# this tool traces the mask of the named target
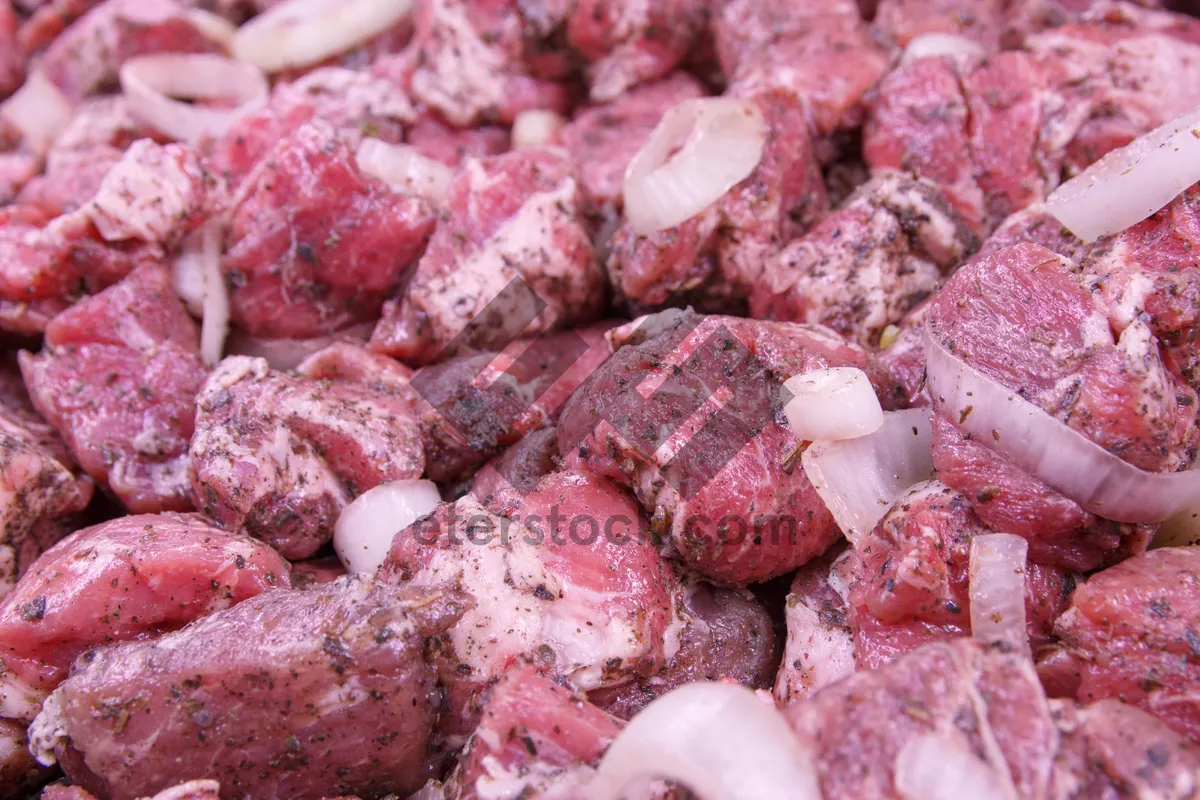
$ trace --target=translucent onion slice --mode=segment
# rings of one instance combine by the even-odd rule
[[[187,9],[187,16],[189,20],[204,37],[221,45],[226,51],[230,50],[237,28],[234,24],[218,14],[198,8]]]
[[[392,145],[375,138],[366,138],[359,146],[356,157],[359,168],[364,172],[388,183],[393,189],[420,197],[439,205],[444,201],[454,176],[454,170],[446,165],[423,155],[409,145]]]
[[[436,484],[427,480],[401,480],[382,484],[362,494],[343,510],[335,525],[333,544],[339,559],[350,573],[374,573],[389,554],[394,535],[420,518],[429,514],[440,504],[441,500]]]
[[[872,433],[883,424],[883,411],[867,376],[862,370],[850,367],[838,367],[815,370],[797,375],[785,382],[784,388],[792,398],[783,408],[789,424],[796,436],[807,441],[848,439]]]
[[[58,87],[40,72],[35,71],[29,75],[21,88],[0,105],[0,117],[20,132],[26,147],[40,153],[44,153],[70,121],[73,114],[73,105]]]
[[[172,285],[177,295],[193,315],[198,318],[203,316],[206,278],[205,271],[205,228],[188,234],[182,243],[180,253],[172,264]]]
[[[902,61],[906,63],[927,57],[950,56],[982,57],[986,55],[984,48],[978,43],[964,37],[942,33],[930,33],[915,37],[910,41],[903,53]]]
[[[1094,514],[1117,522],[1152,523],[1163,521],[1200,502],[1200,470],[1169,473],[1151,473],[1127,463],[999,383],[976,370],[943,347],[934,335],[926,334],[927,386],[939,409],[958,424],[959,428]]]
[[[612,743],[602,760],[586,795],[592,800],[617,800],[626,796],[623,789],[635,780],[655,777],[678,781],[706,800],[820,800],[821,794],[812,757],[800,744],[781,714],[743,687],[721,683],[690,683],[661,696],[636,715]]]
[[[853,544],[872,531],[892,505],[910,486],[935,477],[930,451],[931,431],[929,413],[926,408],[884,413],[882,425],[870,435],[838,441],[816,441],[801,455],[805,473],[833,515],[840,529]]]
[[[265,75],[253,65],[210,54],[161,54],[138,57],[127,61],[120,69],[120,82],[131,113],[140,120],[177,140],[193,143],[223,135],[241,117],[262,107],[267,101],[269,88]],[[218,108],[190,104],[174,98],[229,101],[234,107]]]
[[[526,110],[518,113],[512,127],[511,136],[513,149],[522,149],[557,144],[559,134],[565,123],[562,116],[552,111],[544,110]]]
[[[249,62],[268,72],[274,72],[312,65],[344,52],[386,31],[401,22],[411,11],[411,0],[288,0],[250,19],[238,29],[231,46],[235,57]]]
[[[1200,108],[1197,108],[1140,137],[1125,147],[1110,152],[1079,175],[1066,182],[1050,195],[1045,204],[1046,209],[1076,236],[1086,243],[1123,230],[1156,213],[1187,188],[1200,180]]]
[[[214,220],[206,224],[201,230],[202,238],[198,254],[204,278],[204,295],[202,315],[200,354],[203,361],[211,367],[221,360],[230,320],[230,299],[221,269],[222,229],[220,223]]]
[[[752,173],[761,160],[767,135],[764,118],[755,103],[733,98],[717,97],[686,100],[667,111],[642,148],[632,159],[625,171],[623,193],[625,213],[635,232],[644,235],[676,226],[704,210]]]
[[[894,782],[897,792],[907,800],[959,800],[964,797],[973,800],[1016,800],[1015,794],[1003,776],[956,740],[946,735],[930,733],[909,740],[897,754],[894,771]]]
[[[1026,631],[1025,579],[1028,544],[1025,539],[1012,534],[994,533],[975,536],[971,542],[969,561],[969,585],[971,628],[973,637],[984,642],[1006,642],[1017,650],[1029,653],[1029,643]]]

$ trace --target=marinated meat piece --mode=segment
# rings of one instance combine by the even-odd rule
[[[488,2],[481,0],[424,0],[414,8],[414,32],[411,58],[415,61],[411,76],[411,90],[414,97],[434,110],[447,121],[458,127],[469,128],[481,122],[509,124],[521,110],[544,108],[564,112],[569,108],[570,94],[567,86],[554,81],[565,76],[554,68],[544,77],[534,73],[533,64],[525,62],[526,38],[538,39],[537,26],[525,18],[525,4],[511,0]]]
[[[29,751],[25,726],[12,720],[0,719],[0,798],[7,800],[17,800],[25,797],[48,779],[52,773],[36,763]]]
[[[703,96],[706,92],[701,84],[686,73],[679,72],[658,82],[635,88],[606,103],[594,105],[583,109],[561,131],[561,140],[578,166],[581,185],[593,208],[619,210],[623,204],[622,191],[625,169],[632,158],[641,148],[665,112],[682,101]]]
[[[455,177],[446,200],[446,208],[401,300],[388,301],[370,343],[371,348],[418,364],[444,360],[462,351],[502,349],[523,333],[532,336],[551,328],[589,321],[599,315],[605,300],[604,274],[597,263],[582,216],[582,196],[567,154],[557,149],[539,148],[468,161]]]
[[[570,15],[567,30],[567,44],[588,62],[586,72],[592,101],[612,102],[639,84],[660,79],[669,74],[699,47],[709,21],[710,4],[701,0],[671,0],[648,3],[642,0],[577,0]]]
[[[191,509],[187,476],[188,444],[194,427],[195,398],[207,372],[199,357],[197,327],[175,296],[166,269],[152,264],[138,268],[125,280],[57,316],[47,328],[42,353],[20,353],[21,370],[36,408],[63,438],[78,463],[99,485],[108,489],[133,513]]]
[[[683,607],[686,624],[679,638],[679,649],[665,669],[649,678],[615,687],[588,691],[588,701],[621,719],[630,719],[655,698],[684,684],[699,681],[732,680],[754,689],[768,689],[771,685],[779,658],[779,648],[773,622],[766,608],[749,591],[714,588],[702,582],[687,588]]]
[[[1062,652],[1042,664],[1049,679],[1071,689],[1070,694],[1087,703],[1111,697],[1140,707],[1194,741],[1200,740],[1200,710],[1195,689],[1200,685],[1200,592],[1200,547],[1157,549],[1138,555],[1094,575],[1077,589],[1070,608],[1058,619],[1054,630],[1061,640]]]
[[[839,130],[855,129],[862,121],[862,98],[887,70],[890,58],[886,47],[875,41],[852,0],[821,0],[798,7],[787,0],[734,0],[725,4],[714,24],[717,51],[722,68],[735,94],[743,94],[777,89],[790,94],[804,109],[815,136],[825,137]]]
[[[169,52],[175,53],[218,52],[222,47],[208,38],[205,31],[188,17],[186,7],[174,0],[106,0],[72,22],[46,49],[39,68],[70,100],[77,101],[116,82],[119,67],[127,60],[140,55]]]
[[[18,32],[20,21],[9,0],[3,0],[0,4],[0,100],[20,88],[23,82],[25,73],[25,67],[18,43]]]
[[[787,597],[785,614],[787,640],[774,685],[775,702],[781,706],[808,697],[814,692],[854,672],[856,668],[853,635],[849,625],[846,593],[851,575],[847,575],[847,567],[852,566],[852,555],[838,545],[823,556],[810,562],[797,571]]]
[[[898,391],[896,401],[899,407],[922,407],[931,403],[926,387],[925,329],[928,311],[932,301],[932,297],[916,305],[897,325],[885,328],[878,341],[879,351],[877,358],[880,365],[895,383]]]
[[[239,119],[226,134],[214,143],[207,167],[225,182],[229,191],[235,192],[254,167],[270,156],[280,140],[293,135],[305,123],[318,119],[336,128],[338,137],[353,150],[366,135],[394,143],[403,140],[404,126],[416,120],[416,112],[406,95],[393,85],[368,73],[337,67],[327,67],[314,70],[293,81],[277,83],[265,108]]]
[[[1032,242],[1077,263],[1082,263],[1090,248],[1078,239],[1047,211],[1041,203],[1036,203],[1009,216],[985,239],[975,257],[980,258],[994,255],[1002,250],[1022,242]]]
[[[788,572],[824,552],[839,534],[833,520],[795,457],[796,440],[782,415],[781,383],[796,374],[831,366],[853,366],[874,371],[865,353],[824,328],[677,312],[663,312],[613,331],[614,344],[624,344],[600,369],[596,370],[568,402],[558,424],[559,448],[568,465],[577,464],[633,489],[653,520],[652,530],[669,541],[675,554],[710,580],[728,585],[745,585]]]
[[[970,635],[969,557],[972,538],[990,532],[974,514],[966,498],[936,480],[917,484],[898,500],[870,534],[856,544],[845,568],[849,580],[848,617],[853,632],[856,662],[861,668],[874,669],[925,643]],[[1066,605],[1075,580],[1057,569],[1028,563],[1025,573],[1026,626],[1031,646],[1034,652],[1050,642],[1052,625]]]
[[[316,121],[304,124],[273,146],[270,154],[239,191],[240,200],[232,212],[222,267],[230,293],[233,323],[254,335],[282,338],[313,338],[377,316],[386,297],[400,285],[405,269],[419,256],[434,225],[433,210],[422,200],[394,192],[382,182],[360,173],[353,153],[328,123]]]
[[[291,573],[292,585],[298,589],[318,588],[335,580],[347,574],[347,571],[336,556],[328,556],[321,558],[293,563]]]
[[[220,800],[220,783],[210,780],[194,780],[165,789],[144,800]],[[55,784],[47,787],[43,792],[39,800],[97,800],[93,794],[77,786],[64,786]]]
[[[418,424],[407,400],[394,394],[360,385],[303,380],[271,371],[266,360],[229,356],[208,377],[197,397],[196,432],[191,441],[191,491],[198,509],[228,529],[243,530],[270,543],[291,560],[311,557],[331,538],[334,525],[343,508],[358,495],[386,481],[420,478],[424,467]]]
[[[270,548],[250,538],[215,529],[195,515],[164,514],[124,517],[75,532],[42,554],[0,606],[0,662],[3,666],[0,715],[32,721],[43,698],[63,681],[76,658],[92,648],[117,642],[142,639],[183,627],[190,622],[274,588],[289,586],[289,564]]]
[[[491,461],[476,473],[471,484],[471,492],[486,504],[490,496],[497,493],[516,491],[522,493],[532,490],[543,477],[554,471],[558,457],[557,435],[553,426],[532,431]]]
[[[510,150],[510,138],[508,129],[497,126],[481,126],[467,130],[458,130],[448,127],[431,115],[423,115],[407,130],[406,142],[423,155],[456,168],[470,158],[482,158],[501,154]]]
[[[755,103],[762,112],[768,132],[762,158],[754,171],[707,209],[677,226],[646,236],[637,235],[628,221],[623,221],[609,241],[610,254],[607,263],[609,277],[620,298],[636,308],[692,303],[708,310],[733,311],[759,279],[766,260],[820,216],[827,204],[824,185],[808,136],[803,107],[793,96],[781,91],[767,90],[738,96]]]
[[[839,209],[826,216],[804,236],[793,241],[768,262],[751,296],[751,312],[755,318],[824,324],[864,347],[876,347],[886,326],[898,323],[916,304],[936,290],[942,278],[975,247],[976,241],[962,218],[945,201],[936,184],[895,173],[877,174]]]
[[[1118,334],[1111,329],[1104,301],[1083,286],[1075,264],[1036,244],[1022,243],[965,265],[947,282],[929,311],[929,333],[980,372],[1012,390],[1125,461],[1150,472],[1187,468],[1195,454],[1197,401],[1194,392],[1164,359],[1146,322],[1137,320]],[[934,463],[947,484],[974,499],[975,510],[990,527],[1028,537],[1035,552],[1032,560],[1043,561],[1037,550],[1043,541],[1052,547],[1089,519],[1078,507],[991,454],[985,441],[964,441],[954,431],[940,429],[934,445]],[[1095,568],[1098,559],[1086,564],[1060,563],[1071,568]],[[993,490],[986,491],[977,482],[985,477]],[[933,406],[945,417],[938,397]]]
[[[440,724],[450,737],[467,735],[479,719],[481,692],[522,657],[530,657],[540,670],[586,692],[658,673],[679,650],[681,623],[677,618],[682,585],[653,546],[632,500],[605,480],[568,471],[546,477],[534,491],[523,496],[514,491],[491,496],[486,509],[470,494],[453,504],[443,504],[433,515],[398,533],[378,577],[420,587],[456,583],[480,603],[438,641],[437,658],[441,679],[448,692],[449,711]]]
[[[542,798],[583,796],[595,765],[621,729],[620,721],[538,674],[535,667],[523,666],[507,671],[490,691],[479,726],[461,757],[459,766],[448,780],[445,793],[446,800],[481,800],[498,796],[496,791],[504,791],[503,797]]]
[[[1009,3],[1004,0],[972,0],[968,2],[948,2],[944,0],[879,0],[874,22],[877,27],[888,32],[898,45],[906,45],[913,39],[925,34],[940,33],[955,35],[977,42],[988,52],[998,52],[1001,48],[1001,40],[1007,26],[1006,7]]]
[[[439,700],[435,671],[424,659],[426,637],[438,635],[457,620],[469,600],[455,589],[402,589],[359,575],[342,578],[318,590],[268,592],[155,640],[124,643],[95,651],[49,699],[30,736],[41,754],[52,749],[69,777],[101,796],[124,800],[146,796],[186,779],[218,779],[224,800],[249,796],[271,800],[309,800],[351,794],[375,797],[392,793],[405,795],[419,788],[430,773],[429,740]]]
[[[13,202],[19,195],[23,188],[38,175],[42,168],[42,159],[31,151],[23,150],[0,153],[0,205]]]

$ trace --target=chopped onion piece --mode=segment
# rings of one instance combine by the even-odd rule
[[[73,114],[73,105],[58,87],[40,72],[35,71],[29,75],[21,88],[0,105],[0,117],[20,132],[26,147],[40,153],[44,153],[70,121]]]
[[[388,183],[393,189],[423,198],[440,205],[444,200],[454,176],[453,168],[425,156],[411,146],[389,144],[373,137],[362,140],[356,155],[358,166],[364,172]]]
[[[312,65],[344,52],[386,31],[401,22],[411,12],[411,0],[287,0],[254,17],[238,29],[232,43],[232,51],[236,57],[254,64],[269,73]]]
[[[1200,108],[1197,108],[1140,137],[1125,147],[1109,152],[1079,175],[1064,183],[1046,199],[1045,208],[1076,236],[1086,243],[1123,230],[1156,213],[1191,185],[1200,180]]]
[[[400,480],[379,485],[359,496],[343,510],[335,525],[333,543],[336,555],[350,573],[374,573],[384,561],[389,552],[395,535],[418,519],[429,514],[440,504],[441,500],[436,484],[427,480]]]
[[[225,18],[212,12],[197,8],[187,10],[187,17],[196,29],[206,38],[221,45],[225,51],[229,51],[234,37],[237,31],[237,27]]]
[[[557,142],[559,133],[565,124],[563,117],[553,111],[543,110],[527,110],[518,113],[513,123],[511,135],[513,149],[523,149],[550,145]]]
[[[883,424],[883,411],[869,379],[862,370],[850,367],[836,367],[815,370],[795,376],[785,382],[784,387],[793,399],[787,402],[784,412],[793,431],[802,441],[853,439],[874,432]]]
[[[181,251],[172,264],[172,284],[176,294],[194,316],[202,318],[204,307],[206,277],[205,264],[206,227],[187,235],[181,246]]]
[[[894,783],[899,794],[908,800],[958,800],[965,797],[974,800],[1017,800],[1007,779],[949,735],[929,733],[909,740],[897,754],[894,769]]]
[[[1025,579],[1028,544],[1025,539],[1011,534],[994,533],[977,535],[971,541],[969,560],[969,588],[972,637],[985,642],[1003,641],[1028,654],[1029,650],[1025,613]]]
[[[838,441],[816,441],[802,454],[802,463],[806,474],[833,515],[839,527],[851,542],[855,543],[870,532],[893,504],[910,486],[934,477],[930,448],[931,432],[929,413],[926,408],[884,413],[882,425],[870,435]]]
[[[732,98],[717,97],[686,100],[667,111],[642,148],[631,160],[625,172],[623,192],[625,213],[635,232],[644,235],[676,226],[703,211],[753,172],[762,158],[767,133],[762,113],[754,103]]]
[[[1200,502],[1200,470],[1155,474],[1128,464],[1099,445],[950,353],[930,331],[926,335],[927,386],[939,409],[963,431],[1094,514],[1117,522],[1161,522]]]
[[[230,317],[230,301],[221,268],[222,228],[218,221],[209,221],[202,230],[202,242],[199,253],[204,279],[204,295],[202,315],[200,354],[203,361],[211,367],[221,360]]]
[[[743,687],[721,683],[690,683],[661,696],[636,715],[612,743],[602,760],[586,795],[593,800],[616,800],[625,797],[624,789],[635,780],[656,777],[678,781],[706,800],[820,800],[821,794],[812,757],[801,745],[781,714]]]
[[[951,56],[984,57],[987,53],[980,44],[964,37],[942,33],[930,33],[915,37],[910,41],[903,53],[902,62],[909,62],[928,57]]]
[[[120,81],[131,112],[137,118],[177,140],[193,143],[223,135],[241,117],[262,107],[267,101],[269,87],[265,76],[253,65],[210,54],[161,54],[138,57],[128,61],[120,68]],[[238,105],[230,108],[213,108],[186,103],[172,98],[203,100],[226,100]]]

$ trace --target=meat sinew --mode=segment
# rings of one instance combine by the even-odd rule
[[[70,778],[99,795],[121,800],[143,797],[187,779],[209,777],[221,783],[221,798],[312,799],[359,794],[374,796],[415,792],[430,773],[429,739],[440,697],[435,675],[424,654],[426,638],[442,632],[462,614],[468,599],[452,589],[401,589],[361,576],[347,576],[317,590],[267,592],[156,640],[125,643],[94,651],[50,697],[32,729],[33,746],[44,757],[52,751]]]
[[[57,316],[46,329],[45,348],[37,355],[22,351],[19,361],[35,407],[59,433],[80,465],[99,485],[111,491],[133,513],[191,509],[188,481],[188,444],[193,430],[196,398],[206,371],[199,357],[197,327],[174,294],[166,269],[150,264],[137,269],[127,279]]]
[[[420,478],[425,464],[417,420],[405,398],[363,385],[299,379],[270,370],[266,360],[238,356],[225,359],[209,376],[197,398],[196,431],[191,443],[191,493],[198,509],[230,530],[243,530],[270,543],[290,559],[311,557],[331,538],[334,524],[344,507],[359,494],[386,481]]]

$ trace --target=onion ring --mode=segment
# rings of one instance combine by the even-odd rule
[[[269,73],[312,65],[344,52],[383,33],[403,20],[411,12],[412,0],[288,0],[254,17],[239,28],[233,39],[232,52],[237,58],[250,62]]]

